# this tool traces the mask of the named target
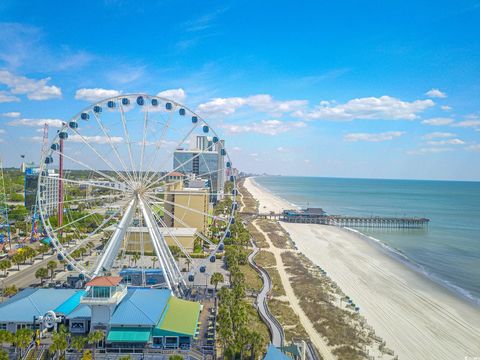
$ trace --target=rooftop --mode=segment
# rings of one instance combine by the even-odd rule
[[[272,344],[270,344],[268,348],[267,352],[263,360],[292,360],[289,356],[285,355],[282,351],[278,349]]]
[[[91,280],[85,285],[88,286],[116,286],[121,282],[122,278],[123,277],[115,276],[98,276]]]
[[[153,333],[154,336],[176,335],[185,336],[194,336],[196,331],[201,304],[199,303],[180,299],[172,296],[169,301]],[[178,316],[178,314],[182,314],[182,316]]]
[[[78,301],[81,295],[76,295],[83,292],[73,289],[42,289],[28,288],[18,293],[0,305],[0,322],[32,322],[34,316],[43,316],[47,312],[51,310],[58,310],[65,314],[72,310],[76,307],[72,307],[76,301],[76,296],[78,296]]]
[[[171,296],[172,296],[170,290],[164,289],[136,288],[129,288],[127,294],[122,300],[115,310],[111,318],[110,323],[112,325],[134,325],[155,326],[159,320]]]

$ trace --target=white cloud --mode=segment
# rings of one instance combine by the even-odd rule
[[[427,144],[434,146],[453,145],[462,145],[466,143],[463,140],[456,138],[452,139],[443,140],[435,141],[428,141]]]
[[[281,146],[279,148],[278,146],[276,150],[279,152],[286,152],[287,150],[287,149]]]
[[[11,126],[21,126],[36,127],[43,126],[46,122],[49,126],[56,127],[61,127],[63,123],[63,121],[59,119],[33,119],[24,118],[20,119],[16,119],[9,122],[7,124]]]
[[[425,95],[432,98],[446,98],[447,96],[448,95],[444,92],[443,92],[436,88],[432,88],[432,89],[426,92]]]
[[[84,88],[76,90],[75,99],[80,100],[84,100],[92,102],[100,101],[108,98],[117,96],[121,94],[121,92],[117,90],[106,89],[100,88]]]
[[[109,142],[110,141],[113,143],[122,143],[123,141],[123,137],[111,136],[109,140],[109,138],[105,136],[82,136],[75,134],[69,136],[68,141],[80,143],[84,142],[82,138],[89,143],[100,144],[105,144]]]
[[[272,96],[267,94],[261,94],[245,97],[215,98],[208,102],[199,105],[197,111],[207,115],[222,115],[224,116],[233,114],[239,108],[248,106],[258,111],[278,115],[298,110],[309,103],[305,100],[296,100],[282,101],[274,100]]]
[[[9,93],[5,91],[0,91],[0,103],[11,102],[18,102],[21,100],[16,96],[12,95]]]
[[[250,157],[258,157],[258,153],[252,153],[248,155],[252,156]]]
[[[471,120],[466,120],[458,122],[452,125],[452,126],[457,127],[480,127],[480,120],[477,120],[473,119]]]
[[[227,124],[221,125],[228,133],[235,134],[248,132],[274,136],[279,134],[284,133],[296,128],[301,128],[306,126],[305,122],[297,121],[293,122],[289,122],[277,120],[264,120],[259,123],[255,122],[244,124]]]
[[[0,129],[0,134],[4,134],[5,132],[5,130],[4,129]]]
[[[467,150],[474,151],[480,151],[480,144],[474,144],[470,145],[467,147],[466,148]]]
[[[392,140],[401,136],[406,133],[402,131],[388,131],[390,132],[376,133],[349,133],[344,136],[344,140],[350,142],[364,141],[371,142],[379,142]]]
[[[177,88],[179,89],[170,89],[162,91],[157,94],[157,96],[166,98],[175,101],[182,103],[185,99],[186,98],[186,94],[184,90],[181,88]]]
[[[370,97],[353,99],[343,104],[339,104],[323,101],[313,110],[308,112],[298,111],[293,115],[310,120],[337,120],[350,121],[356,119],[371,119],[394,120],[413,120],[417,118],[420,113],[436,104],[430,99],[424,100],[416,100],[412,102],[402,101],[393,97],[387,96],[380,97]]]
[[[425,140],[429,140],[441,138],[450,138],[456,136],[456,134],[447,132],[431,132],[433,133],[428,133],[423,136],[423,137]]]
[[[32,79],[22,76],[15,75],[5,70],[0,70],[0,83],[6,85],[10,90],[12,94],[21,94],[26,95],[29,100],[44,100],[61,97],[62,93],[60,88],[56,86],[47,84],[50,80],[50,78],[46,78],[38,80]]]
[[[440,153],[447,152],[452,150],[452,148],[444,147],[430,147],[426,148],[422,148],[414,150],[408,151],[407,150],[407,154],[412,155],[419,155],[436,153]]]
[[[242,148],[241,148],[237,146],[236,146],[231,149],[234,151],[238,151],[238,152],[242,151]]]
[[[2,117],[14,118],[17,118],[22,114],[19,112],[7,112],[0,115]]]
[[[452,110],[452,107],[447,105],[442,105],[441,108],[442,110],[447,111],[448,111]]]
[[[440,117],[436,118],[426,119],[421,122],[422,124],[434,126],[439,126],[448,125],[454,122],[454,120],[450,118]]]

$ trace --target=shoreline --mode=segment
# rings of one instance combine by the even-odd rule
[[[360,307],[360,312],[375,330],[398,355],[400,359],[418,359],[422,358],[453,359],[480,355],[480,344],[477,344],[480,337],[480,312],[477,307],[438,283],[400,261],[366,235],[359,232],[323,225],[297,224],[281,223],[299,249],[303,253],[312,261],[326,270],[328,274]],[[244,184],[260,204],[260,209],[267,211],[279,211],[292,206],[289,202],[266,190],[255,182],[253,178],[247,178]]]
[[[383,240],[364,233],[358,229],[347,227],[341,228],[346,231],[349,231],[383,252],[385,255],[390,257],[429,281],[440,287],[445,291],[451,294],[460,300],[476,308],[480,311],[480,300],[467,290],[444,279],[435,274],[430,272],[423,266],[415,262],[401,251],[393,247]],[[289,204],[290,208],[300,209],[300,206],[290,202],[261,185],[255,181],[255,177],[250,177],[253,185],[263,192],[267,193],[273,198],[277,198],[281,200],[283,205],[282,208],[286,208],[286,205]],[[272,210],[273,211],[279,210],[278,209]]]

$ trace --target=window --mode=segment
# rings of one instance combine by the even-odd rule
[[[163,337],[153,337],[153,344],[159,346],[161,346],[163,343]]]
[[[7,328],[7,324],[5,323],[0,323],[0,330],[6,330]]]

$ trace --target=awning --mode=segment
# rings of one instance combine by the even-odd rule
[[[107,342],[142,342],[144,343],[150,341],[151,329],[149,328],[142,328],[120,327],[115,327],[110,329],[107,338]]]

